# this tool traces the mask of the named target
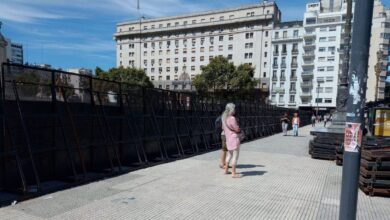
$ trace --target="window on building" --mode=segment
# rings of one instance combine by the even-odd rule
[[[134,48],[134,44],[129,44],[129,48],[132,49]]]
[[[274,38],[277,39],[279,38],[279,32],[276,31],[274,35],[275,35]]]
[[[327,69],[327,71],[334,71],[334,66],[328,66]]]
[[[183,24],[185,27],[188,23],[188,21],[184,21]]]
[[[267,57],[268,56],[268,52],[264,52],[264,57]]]
[[[192,24],[196,24],[196,20],[192,20]]]
[[[265,37],[268,37],[268,31],[265,31]]]
[[[333,56],[329,56],[328,58],[327,56],[327,61],[335,61],[335,57]]]
[[[183,54],[187,54],[187,48],[183,48]]]
[[[213,52],[214,50],[214,46],[210,46],[209,49],[210,52]]]
[[[201,47],[200,50],[200,52],[204,52],[204,47]]]
[[[331,98],[327,98],[326,100],[325,98],[325,103],[332,103],[332,99]]]
[[[317,77],[317,82],[321,82],[320,83],[324,82],[324,77]]]
[[[325,61],[325,57],[319,57],[318,60],[320,62],[324,62]]]
[[[170,80],[170,76],[168,74],[166,77],[166,80]]]
[[[329,32],[331,32],[336,31],[336,27],[329,27]]]
[[[322,98],[316,98],[315,101],[315,103],[322,103]]]
[[[230,60],[232,60],[232,54],[229,54],[227,58]]]
[[[326,48],[324,47],[319,47],[319,52],[325,52],[326,50]]]
[[[319,42],[325,42],[326,41],[326,37],[320,37],[319,40]]]
[[[201,56],[200,59],[200,61],[204,61],[204,56]]]
[[[299,35],[299,30],[294,30],[293,32],[293,36],[296,37],[300,36]]]
[[[225,36],[219,36],[219,41],[223,41],[224,37]]]
[[[195,71],[195,66],[191,66],[191,71]]]
[[[327,28],[325,26],[324,28],[320,28],[320,32],[326,32],[327,30]]]
[[[253,57],[253,53],[245,53],[245,59],[251,59]]]
[[[218,49],[219,51],[223,51],[223,45],[219,45]]]
[[[332,93],[333,92],[333,88],[331,87],[325,87],[325,93]]]
[[[209,40],[209,41],[211,45],[214,44],[214,37],[210,37]]]
[[[317,70],[319,72],[324,72],[325,71],[325,67],[318,67]]]
[[[328,51],[331,52],[335,52],[336,49],[333,45],[332,47],[328,47]]]
[[[171,63],[170,62],[170,58],[167,58],[166,61],[167,64]]]
[[[333,76],[330,76],[326,77],[326,82],[333,82],[334,77]]]
[[[233,50],[233,45],[228,45],[228,50]]]
[[[144,43],[144,48],[147,48],[147,43]]]
[[[290,95],[289,103],[290,102],[291,103],[295,103],[295,95]]]
[[[250,39],[253,38],[254,34],[253,32],[249,33],[246,33],[246,39]]]
[[[187,62],[187,57],[183,57],[183,61],[184,63]]]
[[[229,41],[232,41],[233,39],[233,35],[229,35]]]
[[[330,36],[332,37],[328,37],[328,41],[336,41],[336,37],[334,36]]]
[[[196,61],[196,58],[195,57],[191,57],[191,61],[194,62]]]
[[[175,54],[178,54],[179,53],[179,49],[175,49]]]
[[[283,38],[287,38],[287,31],[283,31]]]
[[[234,19],[234,15],[229,15],[229,19]]]
[[[282,54],[286,54],[287,52],[287,46],[288,45],[284,44],[282,46]]]
[[[284,96],[285,95],[281,94],[279,96],[279,103],[284,103]]]

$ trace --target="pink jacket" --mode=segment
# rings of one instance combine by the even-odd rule
[[[237,149],[240,145],[240,141],[238,135],[236,134],[240,132],[240,129],[234,116],[228,116],[225,123],[224,122],[222,127],[224,131],[226,139],[227,149],[229,150],[233,150]]]

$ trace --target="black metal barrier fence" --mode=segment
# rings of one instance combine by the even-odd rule
[[[248,141],[281,132],[280,117],[286,112],[291,116],[296,110],[286,109],[264,104],[260,98],[243,97],[239,100],[231,100],[227,98],[203,97],[190,93],[145,88],[66,72],[11,64],[2,64],[2,94],[0,114],[1,125],[0,168],[0,191],[19,193],[23,195],[50,191],[129,171],[135,168],[169,160],[181,158],[220,148],[220,136],[215,132],[214,123],[228,101],[234,102],[237,107],[237,116]],[[304,126],[310,123],[310,112],[299,111],[301,122]]]

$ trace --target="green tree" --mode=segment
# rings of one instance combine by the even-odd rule
[[[95,70],[96,76],[101,79],[105,79],[113,81],[121,82],[144,87],[153,87],[153,85],[143,70],[134,68],[127,67],[127,68],[122,67],[116,68],[112,68],[107,72],[103,71],[101,68],[97,67]]]
[[[254,76],[255,69],[248,64],[242,64],[237,67],[235,72],[231,78],[229,80],[229,84],[231,89],[234,90],[238,90],[240,91],[245,90],[249,90],[254,89],[258,81],[253,78]]]
[[[231,62],[226,58],[222,56],[218,56],[214,58],[213,58],[207,66],[202,67],[202,74],[201,74],[203,78],[198,78],[198,82],[205,83],[205,85],[201,84],[195,85],[196,88],[203,89],[204,86],[206,86],[208,91],[209,90],[223,89],[227,87],[227,83],[235,71],[235,67],[233,63]]]
[[[247,64],[243,64],[235,67],[233,63],[226,58],[222,56],[218,56],[210,61],[210,63],[206,66],[202,67],[202,73],[194,78],[192,83],[196,88],[198,92],[203,93],[207,91],[212,91],[224,89],[229,89],[239,91],[248,90],[252,89],[256,86],[257,82],[254,78],[254,68]]]

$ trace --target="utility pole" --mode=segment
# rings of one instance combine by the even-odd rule
[[[346,123],[344,137],[344,147],[343,170],[341,195],[339,220],[352,220],[356,219],[356,214],[358,194],[358,184],[360,168],[360,152],[363,130],[365,125],[364,120],[364,111],[367,82],[367,72],[369,52],[371,31],[373,8],[374,0],[355,0],[353,30],[350,67],[349,72],[349,97],[347,103]]]

